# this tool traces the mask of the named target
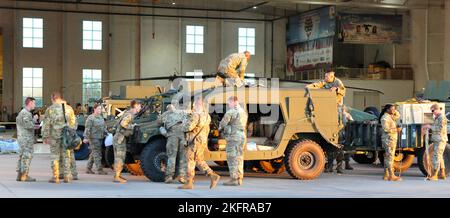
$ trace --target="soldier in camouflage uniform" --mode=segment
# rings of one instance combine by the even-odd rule
[[[444,113],[442,113],[441,109],[438,104],[433,104],[430,108],[434,116],[434,122],[431,126],[427,124],[426,128],[431,128],[432,132],[431,140],[433,148],[434,148],[432,156],[432,166],[431,177],[428,178],[428,180],[435,181],[439,179],[446,179],[445,165],[443,155],[448,140],[447,131],[447,120]]]
[[[350,164],[350,154],[346,153],[345,153],[343,149],[340,149],[336,151],[335,152],[331,151],[327,154],[327,163],[325,167],[325,171],[323,172],[333,172],[333,162],[335,158],[336,160],[336,171],[339,175],[344,173],[342,165],[344,161],[345,163],[345,169],[348,170],[353,170],[353,168]],[[343,124],[345,125],[349,122],[353,121],[353,119],[350,113],[348,113],[346,108],[344,105],[343,110]],[[339,143],[343,142],[345,138],[345,129],[342,129],[339,134],[340,134],[339,138],[340,142]]]
[[[17,169],[18,174],[17,181],[30,182],[37,181],[28,175],[31,161],[33,156],[33,146],[35,141],[34,132],[34,123],[32,115],[30,111],[34,110],[35,106],[35,99],[31,97],[27,97],[25,101],[25,107],[21,110],[16,118],[17,134],[17,140],[20,147],[19,157]]]
[[[186,115],[182,111],[178,110],[171,104],[169,104],[166,111],[158,118],[158,124],[166,129],[167,133],[166,135],[167,139],[166,148],[167,156],[168,156],[166,169],[165,176],[165,183],[173,183],[176,169],[177,155],[179,158],[179,175],[178,180],[182,183],[186,183],[186,178],[187,163],[186,156],[186,141],[183,121],[186,119]]]
[[[49,182],[54,183],[59,183],[59,174],[60,168],[59,161],[62,157],[64,163],[63,170],[63,174],[64,182],[66,183],[70,182],[72,176],[69,168],[70,164],[69,156],[71,155],[70,150],[65,149],[62,143],[62,130],[64,126],[68,125],[70,128],[75,129],[77,125],[76,122],[76,118],[73,110],[71,106],[65,104],[65,114],[63,113],[61,93],[55,92],[51,94],[52,105],[47,108],[43,122],[42,133],[43,138],[45,144],[50,144],[51,156],[51,166],[53,173],[53,175]],[[66,116],[67,124],[65,123],[64,116]]]
[[[187,138],[188,146],[187,150],[188,168],[188,179],[186,184],[178,188],[183,189],[193,189],[193,182],[195,175],[195,168],[196,166],[206,173],[210,178],[210,188],[214,188],[217,184],[220,178],[220,176],[213,171],[204,160],[203,156],[204,154],[204,150],[207,149],[208,140],[208,136],[210,131],[210,126],[211,118],[207,110],[204,106],[202,99],[197,99],[194,104],[194,110],[190,119],[187,125],[185,125],[187,134]]]
[[[239,104],[238,100],[236,96],[233,96],[228,99],[228,103],[229,109],[225,114],[219,125],[219,129],[224,135],[227,142],[226,150],[227,156],[227,161],[230,173],[231,179],[223,184],[225,185],[230,186],[237,186],[242,185],[243,179],[243,169],[244,161],[243,154],[244,146],[246,142],[246,129],[248,116],[246,112]]]
[[[316,82],[316,83],[309,84],[305,87],[308,89],[328,89],[332,92],[336,92],[336,99],[338,106],[341,110],[341,115],[342,113],[343,100],[344,98],[346,93],[346,89],[342,81],[336,77],[335,78],[335,73],[332,71],[330,71],[325,74],[325,77],[323,81]]]
[[[104,136],[105,136],[106,128],[105,122],[101,114],[102,108],[100,104],[96,104],[94,107],[94,113],[88,116],[86,120],[85,126],[84,137],[84,143],[88,143],[91,151],[87,165],[86,174],[94,174],[92,168],[95,162],[96,169],[98,174],[103,175],[107,174],[103,169],[101,162],[102,156],[102,144]]]
[[[244,82],[245,71],[249,60],[251,55],[249,51],[246,51],[242,53],[235,53],[231,54],[226,58],[220,62],[218,69],[218,74],[219,74],[216,78],[216,83],[224,84],[229,83],[230,85],[234,85],[238,87],[243,86]]]
[[[69,149],[70,154],[69,155],[69,160],[70,166],[69,166],[73,180],[78,180],[78,174],[77,170],[75,157],[75,153],[74,149]],[[64,164],[62,154],[61,155],[59,163],[60,168],[64,168]],[[63,179],[63,176],[64,178],[63,172],[60,171],[59,179]],[[63,104],[68,105],[70,106],[63,98],[62,102]],[[77,128],[76,126],[75,128]]]
[[[382,128],[382,145],[385,150],[385,156],[384,160],[385,174],[383,178],[384,180],[395,181],[401,181],[401,178],[395,175],[393,167],[396,148],[397,144],[398,134],[402,129],[397,125],[397,122],[400,118],[400,114],[396,109],[395,105],[387,104],[383,110],[381,120],[380,120]]]
[[[113,137],[114,155],[114,169],[115,173],[113,182],[125,183],[128,181],[121,176],[121,172],[122,172],[126,154],[126,137],[132,135],[135,124],[132,124],[136,114],[141,110],[141,104],[134,100],[132,100],[130,104],[131,108],[126,112],[122,116],[119,122],[115,133]]]
[[[343,100],[345,96],[346,92],[346,88],[341,80],[335,77],[335,71],[328,71],[325,75],[324,81],[321,81],[307,85],[305,88],[308,89],[328,89],[332,92],[336,92],[336,100],[338,108],[338,116],[339,116],[338,120],[339,124],[344,125],[345,121]],[[327,154],[328,162],[326,167],[325,172],[332,172],[333,162],[335,158],[337,162],[337,173],[343,173],[342,166],[342,161],[345,160],[345,169],[350,170],[354,169],[350,165],[349,160],[350,162],[350,155],[344,155],[344,152],[342,150],[338,150]]]

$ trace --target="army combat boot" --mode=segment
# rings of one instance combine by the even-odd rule
[[[122,177],[121,178],[120,171],[117,171],[115,174],[115,176],[113,182],[120,183],[125,183],[128,181]]]
[[[94,171],[91,170],[93,169],[87,168],[86,173],[89,174],[95,174]]]
[[[29,176],[28,177],[28,172],[26,172],[22,174],[20,180],[20,181],[25,182],[34,182],[37,180],[33,178]]]
[[[22,173],[20,172],[18,172],[17,176],[16,181],[21,181]]]
[[[178,189],[193,189],[193,178],[189,178],[183,185],[178,187]]]
[[[433,169],[431,169],[431,176],[427,178],[427,180],[432,181],[437,181],[438,179],[438,172],[440,171]]]
[[[396,176],[393,169],[391,169],[393,168],[389,169],[389,175],[390,179],[388,180],[393,181],[399,181],[403,180],[401,178]]]
[[[172,176],[167,176],[166,175],[165,180],[164,182],[168,184],[175,182],[174,181]]]
[[[383,177],[384,182],[385,181],[389,181],[390,180],[390,176],[387,168],[384,168],[384,173],[385,173]]]
[[[49,181],[49,183],[55,183],[59,184],[60,183],[59,164],[58,162],[55,163],[54,161],[54,165],[52,166],[52,170],[53,172],[52,173],[53,175]]]
[[[332,163],[327,163],[325,167],[324,173],[325,171],[325,173],[329,173],[333,172],[333,167]]]
[[[228,181],[223,183],[224,186],[237,186],[241,185],[239,183],[239,179],[233,178],[232,178]]]
[[[70,183],[72,179],[71,176],[65,176],[63,180],[65,184],[66,183]]]
[[[439,179],[446,180],[446,175],[445,168],[443,168],[441,167],[439,174]]]
[[[180,176],[179,176],[177,180],[179,181],[177,182],[180,182],[182,184],[186,184],[187,182],[185,178],[186,177]]]
[[[210,189],[215,188],[219,180],[220,180],[220,176],[214,172],[211,172],[207,174],[210,178]]]

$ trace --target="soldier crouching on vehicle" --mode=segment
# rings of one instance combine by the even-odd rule
[[[35,141],[34,130],[34,126],[35,126],[32,115],[30,111],[34,110],[35,106],[35,99],[31,97],[27,97],[25,101],[25,107],[21,110],[16,118],[17,136],[17,140],[20,147],[19,157],[17,169],[18,174],[17,181],[28,182],[33,182],[37,180],[27,175],[29,174],[30,164],[33,157],[33,146]]]
[[[187,168],[186,153],[186,143],[185,134],[183,126],[183,122],[185,119],[185,114],[175,108],[175,105],[169,104],[166,109],[167,109],[158,119],[158,125],[162,127],[160,129],[162,134],[167,137],[166,150],[168,157],[166,166],[165,179],[165,183],[173,183],[176,170],[177,156],[179,157],[179,174],[178,181],[181,183],[186,183],[186,172]]]
[[[60,165],[59,163],[61,158],[63,159],[63,174],[64,182],[66,183],[70,182],[72,176],[69,168],[70,166],[70,161],[69,156],[72,153],[62,145],[62,129],[67,125],[71,128],[75,129],[77,125],[76,122],[76,118],[72,107],[68,105],[64,105],[65,109],[65,115],[63,109],[63,101],[60,92],[55,92],[51,94],[52,105],[46,109],[45,116],[43,122],[42,133],[44,144],[49,144],[51,153],[51,160],[52,176],[49,182],[52,183],[59,183],[60,181],[59,177]],[[64,115],[67,119],[67,123],[66,125]]]
[[[193,189],[193,182],[195,175],[195,168],[196,166],[203,171],[207,173],[207,176],[209,176],[211,181],[210,186],[211,189],[216,186],[220,178],[220,176],[213,171],[203,159],[204,151],[207,147],[208,141],[208,137],[210,130],[211,117],[210,116],[207,109],[204,107],[203,100],[199,98],[195,101],[194,106],[194,110],[190,119],[187,125],[185,125],[187,134],[187,141],[188,145],[187,149],[188,171],[187,169],[188,176],[187,183],[184,185],[179,187],[179,189]]]
[[[103,175],[107,174],[103,169],[102,162],[101,164],[102,158],[102,143],[105,136],[106,131],[106,127],[105,122],[101,114],[102,108],[100,104],[94,104],[94,110],[93,114],[89,115],[85,123],[84,139],[84,143],[89,143],[89,147],[91,151],[87,165],[86,174],[96,174],[91,170],[95,162],[95,164],[98,174]]]
[[[402,130],[397,124],[397,122],[400,118],[400,113],[396,110],[396,106],[391,104],[387,104],[384,108],[381,113],[381,118],[380,120],[382,128],[382,145],[385,150],[384,167],[385,172],[383,180],[390,181],[401,181],[401,178],[395,175],[393,166],[398,137],[398,133]]]
[[[243,181],[243,177],[244,171],[243,172],[244,161],[243,154],[244,146],[246,142],[246,129],[248,116],[246,112],[240,105],[236,96],[233,96],[228,99],[228,104],[229,108],[225,114],[219,125],[219,131],[221,131],[225,137],[227,143],[226,147],[227,161],[230,173],[231,179],[223,184],[229,186],[237,186],[242,185]]]
[[[113,137],[114,157],[114,169],[115,173],[113,182],[121,183],[125,183],[128,181],[121,176],[121,171],[122,172],[126,154],[126,137],[132,135],[135,124],[133,124],[134,119],[136,114],[141,110],[141,104],[135,100],[130,101],[130,109],[126,112],[122,116],[117,124],[116,132]]]
[[[432,163],[431,177],[428,178],[428,180],[435,181],[439,179],[446,179],[445,165],[443,155],[448,140],[447,133],[447,120],[444,113],[442,113],[442,108],[437,104],[433,104],[430,108],[434,116],[434,123],[431,125],[426,125],[425,128],[432,130],[432,134],[431,139],[433,148]]]

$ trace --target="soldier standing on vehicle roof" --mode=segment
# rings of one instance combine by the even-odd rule
[[[231,54],[226,58],[221,61],[217,70],[218,74],[216,77],[216,84],[218,83],[240,87],[244,84],[244,80],[245,72],[248,62],[250,59],[251,55],[249,51],[245,51],[242,53],[235,53]]]
[[[210,126],[211,118],[203,102],[200,98],[195,101],[194,106],[194,110],[188,124],[184,126],[187,133],[187,138],[188,146],[187,150],[188,170],[188,176],[187,183],[184,185],[179,187],[179,189],[193,189],[193,182],[195,175],[195,168],[196,166],[203,171],[205,171],[210,178],[210,188],[214,188],[218,182],[221,177],[213,171],[204,160],[203,155],[208,143],[208,137],[210,130]]]
[[[74,149],[69,149],[70,153],[69,156],[69,160],[70,166],[69,166],[71,173],[73,181],[74,180],[78,180],[78,174],[77,170],[75,157],[75,153]],[[61,156],[60,160],[59,162],[60,166],[64,167],[63,157]],[[63,172],[60,171],[59,179],[63,179],[63,176],[64,178]],[[68,105],[66,100],[62,99],[62,103],[66,105]],[[73,127],[76,129],[77,127],[78,126]]]
[[[383,180],[396,181],[401,181],[401,178],[395,175],[393,166],[398,137],[398,133],[401,131],[401,127],[397,126],[397,122],[400,118],[400,113],[396,110],[396,106],[391,104],[387,104],[384,108],[381,113],[381,118],[380,120],[382,128],[382,145],[385,150],[384,167],[385,172]]]
[[[447,120],[444,113],[442,113],[442,108],[437,104],[433,104],[430,108],[434,116],[434,123],[431,125],[426,125],[425,128],[432,130],[432,134],[431,138],[433,149],[434,147],[432,158],[432,169],[430,175],[432,176],[427,179],[435,182],[439,178],[440,179],[446,180],[445,165],[443,155],[448,140],[447,133]]]
[[[130,101],[130,109],[126,111],[120,119],[117,124],[116,131],[113,137],[114,159],[114,169],[115,173],[113,182],[121,183],[125,183],[128,181],[121,176],[121,172],[122,172],[126,154],[126,137],[132,135],[135,124],[133,124],[134,119],[136,114],[141,110],[141,104],[135,100]]]
[[[27,97],[25,100],[25,107],[21,110],[16,118],[17,136],[17,140],[20,147],[19,157],[17,169],[18,174],[17,181],[28,182],[33,182],[37,180],[29,176],[29,170],[31,161],[33,157],[33,146],[35,141],[34,130],[34,126],[35,126],[32,115],[30,111],[34,110],[35,106],[35,99],[31,97]]]
[[[89,115],[85,123],[84,139],[83,142],[85,143],[89,143],[89,147],[91,151],[87,165],[86,174],[96,174],[91,170],[95,162],[95,164],[98,174],[103,175],[107,174],[104,170],[103,172],[103,167],[101,162],[102,158],[102,143],[105,136],[106,131],[106,127],[105,122],[101,114],[102,108],[100,104],[95,104],[93,108],[94,108],[93,114]]]
[[[71,155],[71,151],[65,148],[62,143],[62,129],[67,125],[72,129],[76,129],[77,124],[75,115],[73,110],[71,106],[67,105],[63,105],[63,101],[60,92],[55,92],[51,94],[52,105],[46,109],[45,116],[43,121],[42,134],[44,144],[49,144],[51,153],[51,167],[53,172],[50,180],[48,181],[51,183],[59,183],[60,159],[62,159],[64,164],[63,167],[63,174],[64,182],[66,183],[70,182],[72,176],[69,168],[70,164],[69,156]],[[66,115],[67,120],[67,124],[66,124],[64,117]],[[65,114],[63,111],[63,107],[65,107]]]
[[[242,185],[243,181],[243,176],[244,172],[243,169],[244,163],[243,154],[244,146],[246,142],[246,129],[248,116],[246,112],[240,105],[236,96],[233,96],[228,99],[228,104],[229,108],[225,114],[219,125],[218,130],[222,132],[225,137],[227,143],[226,147],[227,161],[230,173],[231,179],[223,184],[229,186],[237,186]]]
[[[167,137],[166,149],[168,158],[167,160],[165,176],[165,183],[173,183],[176,170],[177,157],[179,157],[179,174],[178,181],[183,184],[186,183],[186,172],[187,168],[186,151],[186,142],[185,133],[183,125],[183,121],[186,119],[184,114],[180,111],[176,109],[174,105],[169,104],[166,109],[167,109],[158,119],[158,125],[163,127],[165,133],[161,133]]]

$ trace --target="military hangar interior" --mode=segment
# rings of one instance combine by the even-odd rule
[[[219,75],[222,62],[231,54],[249,52],[243,83],[255,85],[260,77],[280,81],[281,102],[265,101],[268,105],[281,112],[265,122],[264,116],[275,115],[260,108],[261,101],[252,99],[264,94],[252,94],[251,89],[241,93],[251,99],[241,103],[249,110],[255,105],[255,113],[248,116],[245,168],[251,174],[265,173],[274,180],[290,176],[303,180],[315,179],[319,176],[332,179],[331,175],[323,175],[327,155],[342,144],[340,131],[346,131],[352,140],[348,153],[352,155],[355,168],[371,173],[383,164],[384,153],[380,146],[379,135],[363,135],[376,130],[381,109],[388,103],[398,103],[401,115],[412,115],[403,119],[403,130],[393,169],[400,173],[411,167],[410,174],[428,174],[424,150],[418,144],[421,125],[434,121],[428,105],[419,108],[425,112],[418,115],[411,102],[422,98],[441,103],[446,113],[450,108],[450,62],[446,61],[450,59],[450,1],[444,0],[105,0],[0,0],[0,109],[0,165],[12,167],[16,158],[16,118],[25,105],[26,97],[35,98],[36,108],[33,112],[37,142],[34,147],[35,161],[46,166],[35,169],[45,171],[51,150],[42,138],[42,122],[45,112],[52,104],[51,93],[60,92],[66,103],[72,106],[77,117],[78,135],[83,136],[87,115],[93,113],[95,104],[101,101],[107,117],[118,120],[126,112],[132,99],[145,99],[157,95],[162,98],[143,106],[146,111],[137,114],[142,117],[128,141],[124,172],[135,175],[138,181],[163,181],[162,173],[147,175],[149,160],[143,160],[153,136],[149,126],[141,125],[168,104],[165,93],[172,95],[174,84],[170,76],[184,78],[190,84],[208,84],[207,79]],[[335,114],[334,104],[329,104],[327,95],[303,94],[306,84],[324,80],[324,74],[332,70],[347,88],[342,104],[356,121],[377,120],[369,126],[365,123],[354,123],[345,127],[331,124],[317,113],[328,113],[318,108],[314,114],[307,110],[322,105],[332,112],[327,117],[342,119],[342,114]],[[225,111],[219,112],[213,107],[227,108],[225,98],[217,97],[214,103],[209,103],[212,121],[204,159],[219,169],[227,166],[225,151],[226,143],[219,131],[220,120],[225,116]],[[300,158],[306,168],[321,165],[305,176],[288,160],[295,150],[292,144],[304,139],[314,142],[319,148]],[[92,151],[84,141],[74,152],[81,178]],[[110,171],[114,162],[114,150],[102,144],[102,164]],[[306,123],[308,119],[323,123],[327,130]],[[248,192],[238,195],[242,197],[265,196]],[[13,173],[9,172],[0,178],[9,178],[13,187]],[[15,196],[39,196],[38,191],[29,194],[19,193]],[[312,106],[314,96],[323,99]],[[338,192],[334,196],[356,196]],[[133,191],[129,196],[146,196]],[[0,174],[11,170],[0,167]],[[37,176],[41,180],[48,178],[46,174]],[[450,149],[444,152],[450,161]],[[169,196],[183,196],[174,191]],[[88,195],[70,193],[74,197]],[[309,105],[298,109],[296,104]],[[9,196],[0,189],[0,196]],[[106,194],[98,192],[94,196],[98,197]],[[298,197],[298,195],[285,192],[289,196]],[[364,173],[357,172],[357,176],[364,177]],[[166,196],[163,191],[155,196]],[[130,148],[129,143],[140,144]],[[412,166],[417,159],[419,167]],[[200,196],[209,196],[205,191]],[[156,161],[167,161],[165,157]],[[230,197],[224,190],[223,196]],[[291,127],[295,122],[299,127]]]

